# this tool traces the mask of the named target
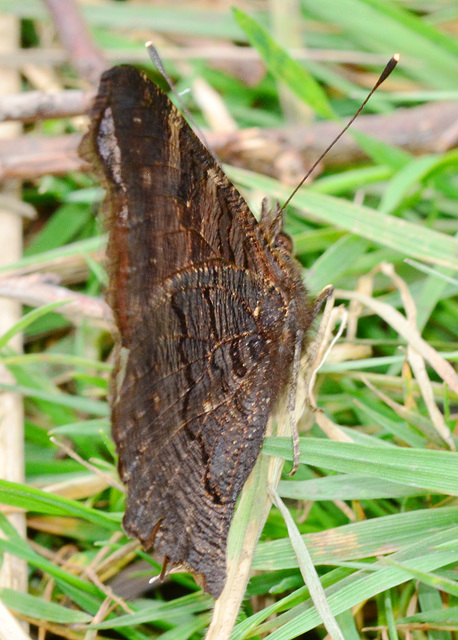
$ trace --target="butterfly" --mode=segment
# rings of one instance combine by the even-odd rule
[[[117,330],[116,362],[112,379],[111,404],[112,432],[119,458],[119,475],[127,487],[126,509],[123,524],[127,533],[138,538],[146,550],[153,547],[167,566],[179,565],[193,573],[198,583],[215,598],[219,596],[225,584],[227,536],[237,499],[261,449],[268,418],[291,379],[294,363],[306,347],[306,337],[316,311],[302,281],[300,266],[292,257],[292,242],[282,230],[282,215],[264,210],[258,223],[248,205],[163,91],[132,66],[117,66],[103,74],[91,115],[91,126],[81,145],[80,154],[90,162],[107,192],[104,207],[108,239],[107,253],[109,280],[107,299],[114,313]]]

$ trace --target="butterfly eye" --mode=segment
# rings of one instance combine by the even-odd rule
[[[293,242],[290,236],[285,233],[281,232],[276,236],[274,243],[275,247],[280,249],[284,251],[289,255],[291,255],[293,251]]]

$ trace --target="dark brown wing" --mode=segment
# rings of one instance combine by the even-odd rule
[[[226,567],[226,541],[235,501],[253,466],[261,446],[269,411],[291,367],[299,306],[305,304],[304,289],[272,253],[262,232],[244,201],[165,95],[145,77],[129,67],[116,67],[103,75],[93,113],[91,130],[82,144],[82,154],[92,161],[107,190],[110,280],[109,301],[114,311],[122,345],[116,367],[112,406],[113,435],[118,449],[120,474],[128,489],[124,529],[139,538],[146,548],[152,545],[172,564],[183,564],[195,574],[208,592],[217,597],[224,586]]]
[[[110,233],[108,252],[111,280],[108,299],[117,317],[125,341],[129,325],[125,313],[142,303],[140,291],[145,291],[145,271],[151,288],[179,271],[212,260],[222,260],[266,275],[270,269],[263,252],[263,237],[252,214],[241,196],[233,187],[207,150],[196,137],[179,112],[160,89],[131,66],[113,67],[103,75],[92,114],[91,131],[82,146],[82,154],[92,162],[108,190],[107,207],[107,226]]]

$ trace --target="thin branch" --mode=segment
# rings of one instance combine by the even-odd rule
[[[190,46],[161,46],[161,56],[164,60],[176,62],[195,60],[203,60],[216,65],[220,62],[239,63],[246,65],[260,64],[261,55],[254,49],[224,43],[223,44]],[[379,54],[362,51],[307,49],[302,48],[289,50],[290,56],[296,60],[311,60],[319,62],[328,62],[344,64],[365,65],[372,65],[381,66],[386,60],[386,54]],[[18,70],[28,64],[57,66],[70,62],[70,57],[68,51],[38,47],[18,51],[14,56],[3,55],[0,51],[0,66]],[[109,64],[122,63],[134,64],[145,63],[145,54],[142,47],[137,50],[113,49],[105,52],[105,57]],[[404,58],[404,65],[409,66],[409,60]]]
[[[108,66],[104,55],[96,46],[86,26],[77,4],[74,0],[45,0],[61,42],[68,52],[71,60],[79,75],[95,85],[104,69]]]
[[[339,130],[339,125],[331,122],[320,122],[308,127],[269,129],[251,128],[228,134],[207,132],[206,137],[221,161],[286,180],[292,167],[297,178],[289,181],[293,183],[302,177],[306,169],[320,153],[327,141],[333,139]],[[415,155],[419,154],[441,152],[458,144],[458,133],[455,125],[458,120],[458,103],[434,103],[408,109],[400,109],[389,115],[362,115],[355,124],[354,128],[377,138],[382,138],[385,143],[400,147]],[[61,175],[71,171],[89,170],[89,165],[78,157],[77,150],[80,140],[78,133],[54,138],[24,136],[16,141],[0,140],[0,180],[15,177],[30,180],[49,174]],[[324,159],[323,164],[330,167],[363,161],[367,158],[352,136],[346,134]],[[82,93],[78,101],[81,105],[87,104],[88,100]],[[36,118],[30,109],[28,113],[30,119]],[[42,110],[39,117],[48,117]]]
[[[81,137],[78,133],[64,136],[48,137],[23,136],[16,140],[0,140],[0,181],[12,178],[18,178],[24,180],[31,180],[46,175],[63,175],[71,171],[89,170],[89,165],[78,157],[77,150]]]
[[[95,324],[111,330],[113,329],[112,311],[103,300],[75,292],[55,284],[49,283],[49,278],[41,274],[33,274],[29,276],[5,278],[0,279],[0,296],[21,302],[30,306],[37,307],[56,301],[69,300],[68,304],[59,307],[58,312],[76,324],[86,319],[90,319]]]
[[[95,97],[95,92],[85,92],[78,90],[68,90],[63,92],[48,93],[40,91],[32,91],[9,96],[5,96],[0,99],[0,121],[10,121],[31,122],[46,119],[51,119],[71,117],[80,115],[88,111]]]

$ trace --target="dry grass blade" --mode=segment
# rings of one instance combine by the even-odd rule
[[[308,588],[313,602],[323,621],[323,623],[329,635],[332,640],[344,640],[344,636],[332,613],[323,588],[305,543],[291,515],[275,489],[268,489],[272,500],[281,513],[285,521],[287,527],[290,540],[298,560],[300,571]]]
[[[19,624],[2,602],[0,600],[0,640],[30,640],[30,636],[23,631]]]
[[[411,325],[402,314],[392,307],[375,299],[356,292],[345,291],[340,289],[335,292],[337,298],[357,301],[364,305],[382,318],[392,327],[397,331],[402,338],[425,358],[437,373],[455,393],[458,393],[458,377],[453,368],[434,348],[429,345]]]

